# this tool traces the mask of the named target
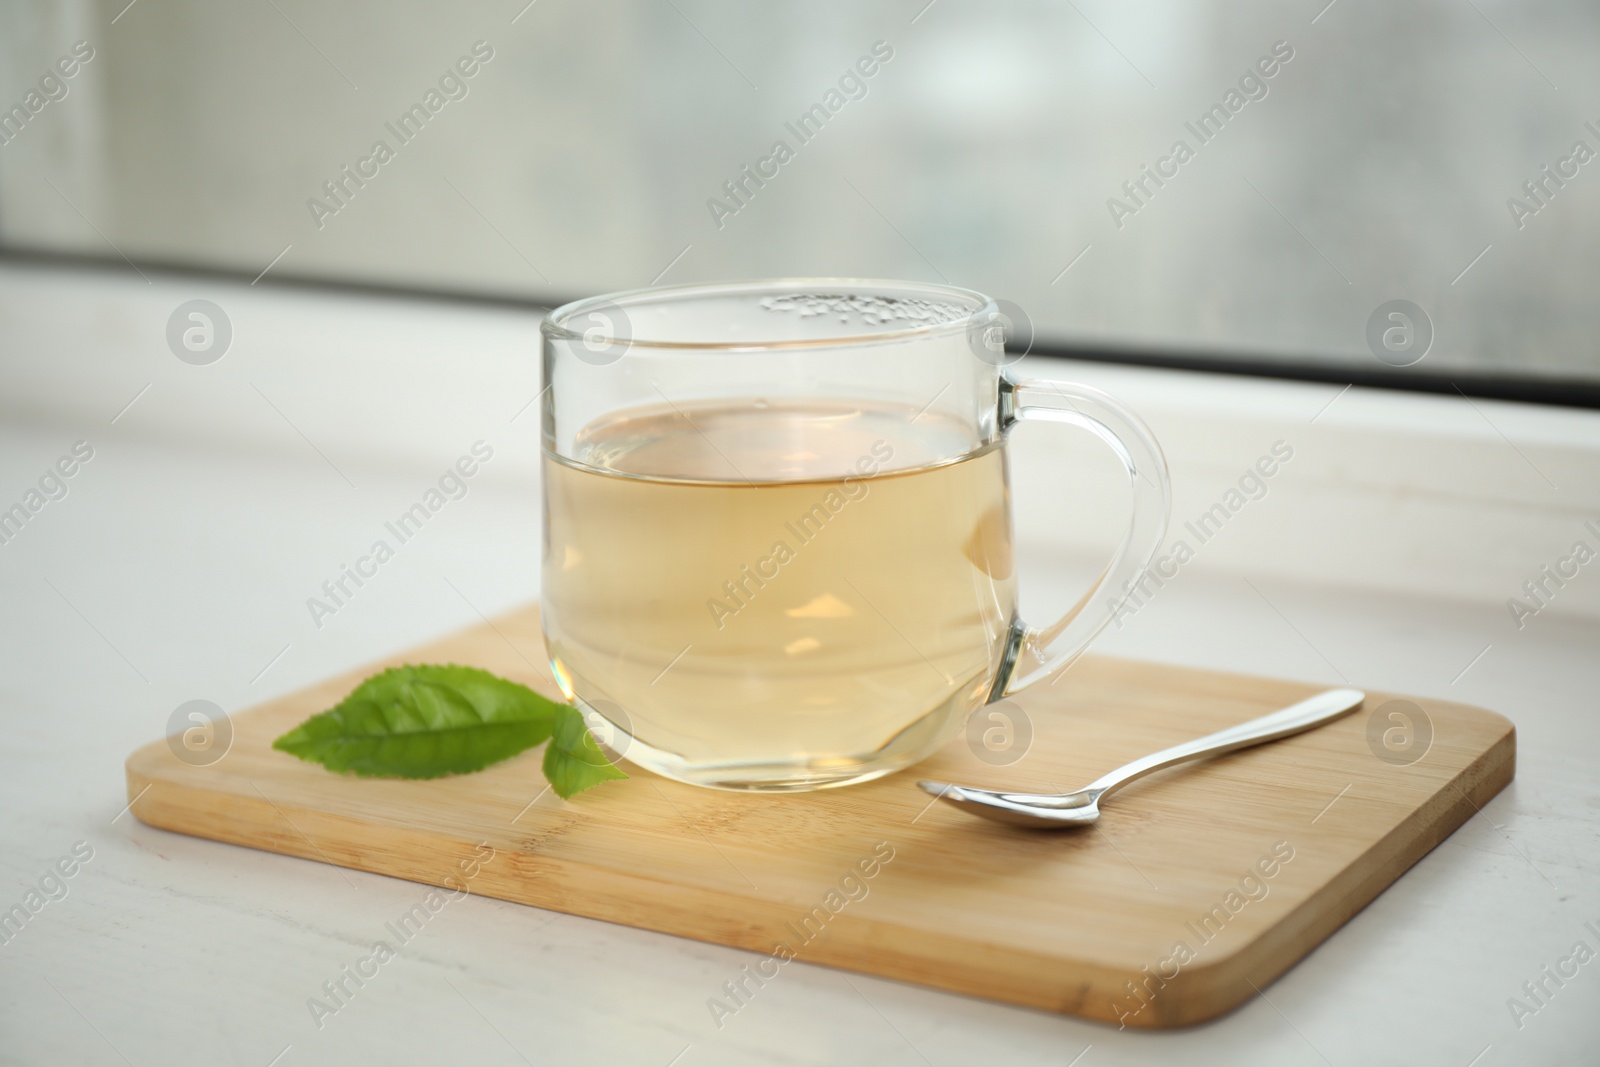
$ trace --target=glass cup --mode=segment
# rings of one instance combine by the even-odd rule
[[[544,321],[542,625],[555,677],[612,752],[656,773],[692,784],[745,790],[802,790],[867,781],[916,763],[951,738],[975,709],[1019,691],[1070,663],[1114,615],[1117,591],[1138,582],[1163,539],[1170,509],[1168,471],[1156,440],[1137,415],[1098,390],[1049,380],[1018,380],[1006,372],[1005,316],[994,301],[974,291],[916,283],[833,278],[663,287],[588,299],[559,308]],[[1110,447],[1126,468],[1135,499],[1127,534],[1098,582],[1065,617],[1038,629],[1018,617],[1005,442],[1012,426],[1027,419],[1064,423],[1089,431]]]

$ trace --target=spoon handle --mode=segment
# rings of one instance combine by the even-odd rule
[[[1110,772],[1091,784],[1085,791],[1100,790],[1106,795],[1144,776],[1180,763],[1221,754],[1299,733],[1340,717],[1359,707],[1364,699],[1364,693],[1356,689],[1342,688],[1326,691],[1278,711],[1151,754]]]

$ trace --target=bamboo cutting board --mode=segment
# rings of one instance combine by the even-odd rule
[[[980,761],[962,738],[910,771],[863,785],[805,794],[742,794],[687,787],[630,767],[631,777],[563,801],[544,789],[537,749],[475,774],[420,782],[339,776],[269,748],[273,739],[308,716],[333,705],[375,668],[409,662],[459,662],[483,667],[560,698],[545,677],[537,612],[532,608],[234,716],[232,748],[210,766],[191,766],[160,740],[131,754],[125,769],[133,814],[151,826],[751,950],[747,994],[798,959],[1135,1027],[1195,1024],[1241,1004],[1328,936],[1497,793],[1514,776],[1515,732],[1509,720],[1479,708],[1418,698],[1408,706],[1371,692],[1364,708],[1317,731],[1149,778],[1116,796],[1094,828],[1043,833],[996,825],[936,803],[914,786],[918,777],[1030,790],[1075,788],[1129,759],[1296,702],[1319,688],[1300,683],[1085,656],[1057,686],[1042,685],[1017,698],[1035,733],[1026,757],[1004,768]],[[729,1015],[741,1006],[736,989],[719,999]]]

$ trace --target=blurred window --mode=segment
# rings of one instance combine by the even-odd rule
[[[279,0],[10,0],[0,13],[0,248],[162,264],[549,301],[654,283],[799,274],[943,279],[1013,301],[1049,347],[1163,353],[1176,361],[1245,360],[1290,372],[1304,364],[1381,373],[1486,374],[1529,380],[1600,384],[1600,5],[1580,0],[1395,4],[1374,0],[1147,0],[715,3],[709,0],[422,2]]]

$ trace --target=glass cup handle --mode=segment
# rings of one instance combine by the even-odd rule
[[[1133,490],[1133,508],[1126,535],[1097,582],[1063,617],[1047,627],[1038,628],[1016,621],[1006,657],[990,695],[990,702],[1015,693],[1070,664],[1114,617],[1121,596],[1141,581],[1165,537],[1171,510],[1170,478],[1166,460],[1152,432],[1139,416],[1109,395],[1091,387],[1045,379],[1014,380],[1003,375],[999,394],[999,424],[1005,435],[1020,421],[1041,421],[1072,425],[1091,433],[1109,447],[1125,467]]]

